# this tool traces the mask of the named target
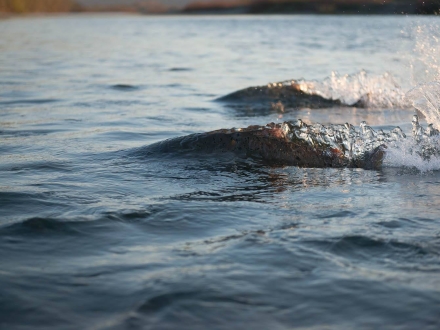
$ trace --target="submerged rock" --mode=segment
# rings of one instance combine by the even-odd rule
[[[281,104],[287,108],[308,108],[313,109],[339,107],[378,108],[407,108],[411,106],[405,98],[405,93],[390,74],[386,73],[378,76],[370,75],[363,70],[359,72],[351,75],[341,75],[336,72],[332,72],[330,76],[320,81],[300,79],[290,80],[274,83],[270,83],[263,86],[250,87],[231,93],[216,100],[221,101],[234,108],[246,105],[250,107],[267,106],[271,104]]]
[[[288,83],[279,83],[269,84],[265,86],[250,87],[237,91],[217,99],[217,101],[228,103],[260,103],[267,104],[275,101],[287,107],[300,108],[309,108],[314,109],[349,106],[340,101],[326,98],[316,94],[312,94],[304,92],[297,83],[293,81]],[[363,105],[359,102],[359,108]]]
[[[429,162],[434,158],[439,158],[440,152],[440,139],[439,131],[430,125],[425,129],[419,124],[418,117],[414,114],[412,122],[413,128],[411,137],[407,137],[398,126],[387,132],[380,130],[376,131],[363,121],[357,130],[352,124],[332,124],[327,126],[320,124],[307,125],[300,119],[293,122],[271,123],[264,126],[255,125],[243,128],[222,129],[204,133],[199,133],[170,139],[147,146],[147,154],[160,153],[172,154],[191,153],[213,153],[232,152],[241,157],[248,157],[256,159],[261,159],[270,164],[279,165],[290,165],[304,167],[352,167],[368,169],[376,169],[382,166],[387,152],[398,153],[405,157],[417,157]]]
[[[263,160],[271,164],[290,165],[305,167],[351,167],[376,168],[381,166],[385,146],[381,143],[371,143],[364,150],[356,141],[356,132],[351,124],[326,126],[318,124],[309,127],[299,119],[296,123],[286,122],[280,124],[270,123],[264,126],[250,126],[246,128],[232,129],[222,129],[204,133],[199,133],[167,140],[156,143],[147,147],[147,153],[215,152],[233,152],[242,157],[249,157]]]

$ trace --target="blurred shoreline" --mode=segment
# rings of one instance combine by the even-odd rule
[[[152,0],[145,0],[131,3],[107,5],[98,5],[92,2],[87,3],[79,0],[0,0],[0,18],[21,15],[38,15],[68,13],[126,13],[156,15],[229,15],[240,14],[244,15],[273,14],[307,14],[340,15],[434,15],[440,14],[440,0],[429,0],[425,1],[417,0],[335,0],[331,1],[327,0],[225,0],[197,1],[179,6],[168,5]]]
[[[284,0],[233,0],[231,1],[195,2],[190,4],[183,8],[182,13],[189,14],[204,14],[208,13],[217,14],[315,14],[357,15],[380,14],[386,15],[405,14],[435,14],[439,13],[440,7],[440,1],[435,0],[427,1],[402,0],[398,1],[394,0],[381,1],[373,0],[335,0],[331,1],[325,0],[292,0],[288,1]]]

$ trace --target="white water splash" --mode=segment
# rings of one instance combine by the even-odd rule
[[[412,81],[415,87],[406,93],[406,99],[418,110],[424,115],[427,121],[431,123],[438,129],[440,128],[440,28],[439,24],[432,24],[430,25],[423,25],[417,26],[414,30],[415,46],[413,50],[414,55],[411,61],[411,69]]]
[[[428,83],[420,85],[410,90],[406,95],[407,99],[411,101],[413,106],[423,114],[427,122],[429,122],[433,124],[435,128],[440,129],[440,81],[433,81]]]
[[[363,70],[358,73],[350,75],[341,75],[336,72],[334,72],[328,77],[322,81],[308,81],[303,79],[287,82],[308,94],[318,95],[328,99],[339,100],[344,104],[355,105],[361,103],[364,107],[373,108],[406,108],[410,105],[405,98],[405,93],[390,73],[385,73],[382,75],[370,75]]]
[[[410,58],[411,80],[413,86],[440,80],[440,27],[438,23],[434,23],[429,25],[418,25],[412,28],[411,35],[414,40],[414,45],[411,60]]]
[[[313,147],[325,145],[335,150],[339,150],[348,161],[348,164],[352,164],[369,163],[369,157],[373,156],[375,152],[378,148],[383,150],[385,154],[383,161],[383,165],[389,167],[402,167],[415,168],[423,172],[431,170],[440,170],[440,138],[439,131],[430,124],[425,128],[419,123],[418,116],[414,114],[412,122],[412,133],[408,138],[398,126],[388,132],[380,130],[376,131],[365,123],[365,121],[360,124],[359,129],[347,123],[343,125],[331,124],[326,126],[318,123],[311,125],[307,125],[300,119],[292,123],[284,123],[283,130],[287,132],[287,136],[292,139],[298,138],[304,140]]]
[[[415,139],[405,139],[396,144],[390,144],[386,150],[385,157],[383,161],[383,166],[390,167],[399,167],[414,168],[422,172],[437,170],[440,170],[440,157],[437,155],[432,155],[428,158],[423,155],[423,147]],[[435,145],[440,146],[440,137],[432,137],[429,143],[433,146]]]
[[[412,132],[409,137],[400,136],[400,129],[388,133],[376,132],[363,123],[358,132],[352,125],[332,125],[325,127],[324,142],[329,143],[334,143],[345,151],[346,157],[360,157],[380,145],[386,147],[383,165],[389,167],[401,167],[414,168],[423,172],[435,170],[440,170],[440,136],[438,132],[440,128],[440,24],[436,23],[429,25],[419,25],[412,29],[411,35],[414,39],[413,55],[410,61],[411,82],[414,87],[405,93],[392,76],[387,73],[377,76],[370,76],[364,71],[351,75],[340,75],[334,71],[329,77],[322,81],[309,81],[302,79],[284,83],[290,84],[306,93],[316,95],[354,105],[361,103],[364,107],[375,108],[404,108],[413,107],[422,113],[429,125],[424,129],[418,122],[418,117],[414,116],[412,123],[413,127]],[[315,137],[309,133],[309,128],[302,128],[298,136],[312,141]],[[318,124],[311,127],[315,130],[323,126]]]
[[[415,125],[413,119],[413,139],[405,139],[396,144],[390,144],[387,149],[383,165],[397,167],[411,167],[416,168],[423,172],[440,169],[440,159],[438,150],[440,150],[440,137],[436,135],[429,136],[432,129],[440,129],[440,27],[438,23],[428,25],[418,25],[412,28],[410,32],[411,37],[414,38],[414,45],[412,57],[410,60],[411,78],[411,82],[415,87],[407,92],[405,97],[412,106],[423,114],[427,122],[431,124],[425,129],[420,126]]]
[[[400,167],[415,168],[422,172],[436,170],[440,170],[440,138],[439,131],[430,124],[425,128],[420,125],[418,120],[418,116],[414,114],[412,122],[412,136],[408,138],[406,137],[401,138],[394,141],[390,141],[386,145],[386,150],[383,165],[390,167]]]

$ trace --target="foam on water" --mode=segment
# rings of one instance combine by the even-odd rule
[[[431,155],[428,159],[423,153],[424,149],[423,145],[418,144],[414,139],[406,139],[399,142],[399,144],[392,144],[387,148],[383,162],[383,165],[387,167],[401,167],[414,168],[422,172],[431,171],[440,169],[440,157],[438,155]],[[437,136],[431,139],[432,146],[435,145],[440,146],[440,140]]]
[[[313,95],[318,95],[327,99],[338,100],[344,104],[351,105],[362,104],[362,106],[369,108],[406,108],[410,105],[405,97],[405,93],[390,73],[385,73],[381,75],[370,75],[364,69],[359,72],[348,76],[348,74],[342,75],[336,72],[332,72],[330,76],[321,81],[309,80],[302,79],[286,82],[299,89],[305,93]]]
[[[411,107],[411,103],[405,97],[405,92],[390,73],[386,73],[379,75],[368,74],[364,69],[357,73],[341,75],[336,72],[332,72],[330,76],[321,81],[317,80],[293,79],[280,82],[269,83],[264,86],[252,86],[229,94],[218,99],[219,101],[246,102],[270,102],[277,101],[283,103],[284,106],[295,108],[326,108],[346,106],[351,106],[361,108],[396,109],[405,109]]]
[[[416,168],[422,172],[440,169],[440,142],[439,131],[430,124],[425,128],[420,125],[418,120],[418,116],[414,114],[412,122],[412,138],[404,138],[387,145],[387,151],[384,160],[384,165],[392,167],[407,167]]]

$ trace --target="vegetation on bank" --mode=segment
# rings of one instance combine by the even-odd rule
[[[129,12],[152,13],[162,13],[167,12],[169,8],[166,6],[161,5],[156,2],[151,3],[147,0],[141,1],[132,5],[128,4],[114,5],[80,5],[74,0],[0,0],[0,14],[18,14],[41,13],[57,13],[80,12]]]
[[[19,14],[28,13],[37,13],[42,12],[46,13],[67,12],[77,11],[81,9],[78,4],[71,0],[0,0],[0,12],[7,13]]]

